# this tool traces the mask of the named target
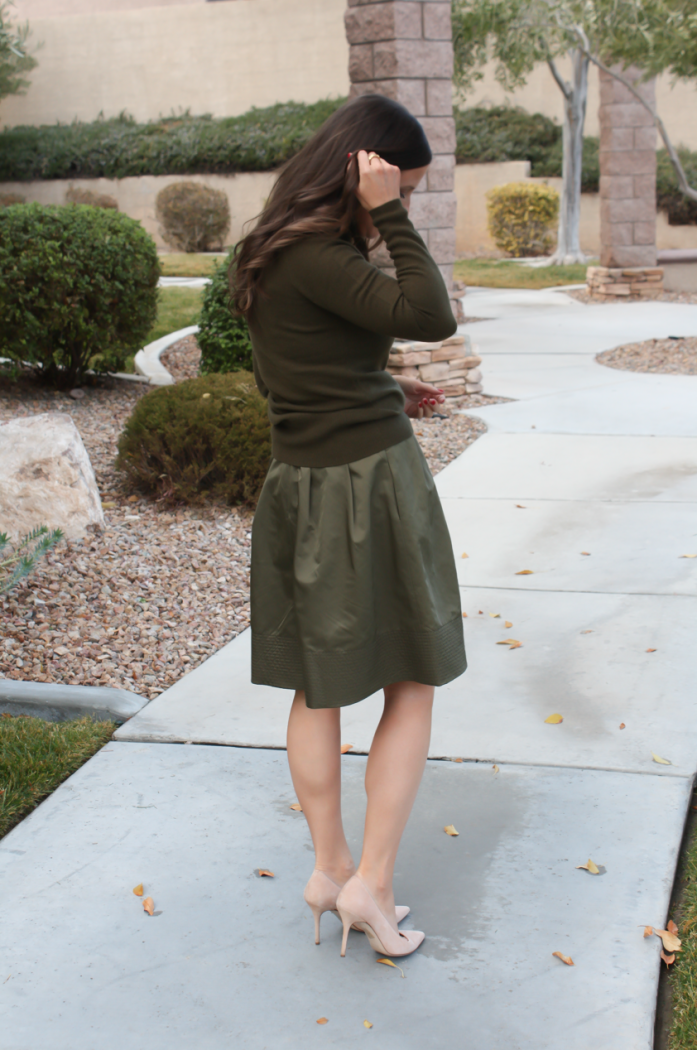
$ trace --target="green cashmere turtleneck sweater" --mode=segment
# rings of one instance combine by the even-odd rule
[[[274,458],[288,465],[315,467],[336,466],[359,460],[407,439],[413,430],[404,410],[404,398],[398,383],[385,370],[393,338],[435,342],[454,334],[456,324],[442,276],[399,199],[371,210],[371,220],[382,236],[396,268],[396,279],[384,274],[346,239],[310,235],[281,250],[266,271],[250,324],[255,375],[260,391],[268,400]]]

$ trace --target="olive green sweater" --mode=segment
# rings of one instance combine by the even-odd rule
[[[266,271],[250,324],[256,382],[268,401],[274,459],[294,466],[329,467],[356,461],[401,442],[413,433],[404,409],[404,396],[397,382],[385,370],[393,338],[439,341],[453,334],[456,324],[441,274],[398,199],[372,210],[371,219],[383,238],[397,271],[396,279],[381,273],[348,239],[310,235],[281,250]]]

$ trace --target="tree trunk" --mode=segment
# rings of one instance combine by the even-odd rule
[[[564,94],[564,105],[562,187],[560,206],[557,249],[552,258],[553,263],[562,265],[585,262],[586,258],[580,247],[580,222],[583,137],[587,100],[589,59],[579,48],[570,52],[573,80],[571,84],[557,80]]]

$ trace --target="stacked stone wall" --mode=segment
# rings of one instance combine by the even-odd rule
[[[433,343],[396,340],[391,349],[387,370],[393,374],[414,377],[443,389],[447,399],[482,392],[481,357],[476,353],[477,347],[473,346],[469,335],[455,335],[445,340]]]

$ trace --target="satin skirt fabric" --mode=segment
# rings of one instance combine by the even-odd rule
[[[418,442],[414,437],[354,463],[326,468],[295,467],[272,460],[253,522],[251,586],[252,682],[284,688],[304,690],[309,708],[330,708],[353,704],[392,682],[410,681],[440,686],[460,675],[466,668],[460,598],[451,542],[433,479]]]

